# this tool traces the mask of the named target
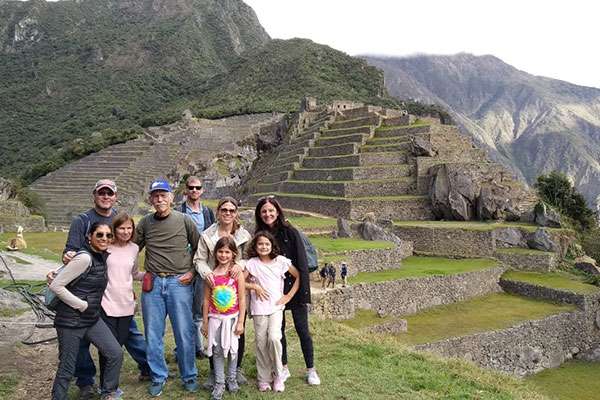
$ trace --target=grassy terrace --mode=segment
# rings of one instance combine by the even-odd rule
[[[381,196],[359,197],[348,198],[307,194],[287,193],[276,192],[272,193],[257,193],[252,196],[259,197],[267,195],[283,196],[288,197],[311,198],[317,199],[334,200],[417,200],[426,199],[428,196],[416,195],[392,196]]]
[[[547,273],[530,272],[520,271],[508,271],[501,277],[508,280],[519,281],[541,286],[559,290],[574,292],[580,294],[591,294],[600,292],[600,288],[590,284],[584,283],[582,278],[578,276],[562,271]]]
[[[397,126],[384,126],[376,128],[376,132],[379,131],[386,131],[402,129],[408,129],[418,127],[422,127],[431,126],[431,124],[427,123],[414,123],[416,124]]]
[[[493,267],[497,265],[497,261],[490,259],[451,259],[439,257],[428,257],[412,256],[402,260],[402,267],[397,269],[391,269],[382,271],[365,273],[359,273],[353,277],[349,278],[349,283],[371,283],[388,281],[409,278],[433,276],[442,276],[477,271]]]
[[[576,307],[569,305],[560,305],[502,293],[490,295],[464,302],[436,307],[411,316],[404,317],[408,323],[408,332],[395,335],[398,340],[409,345],[428,343],[448,338],[462,336],[482,332],[507,328],[527,320],[540,319],[555,314],[572,311]],[[355,318],[344,323],[355,328],[362,328],[392,320],[390,318],[379,319],[373,311],[361,311]]]
[[[534,232],[537,228],[537,226],[533,224],[516,222],[502,222],[458,221],[394,221],[394,225],[400,227],[434,228],[441,229],[460,229],[476,231],[491,231],[498,228],[517,228],[524,229],[530,232]],[[569,231],[568,229],[554,228],[545,228],[551,231],[558,231],[562,230]]]
[[[557,368],[547,369],[535,375],[524,378],[530,385],[541,393],[546,394],[549,398],[559,400],[597,400],[600,392],[600,381],[597,376],[600,376],[600,363],[594,362],[575,361],[571,360]]]
[[[313,245],[320,251],[327,253],[332,253],[355,250],[389,249],[394,247],[394,243],[383,241],[369,241],[352,238],[343,238],[331,239],[330,237],[322,236],[312,236],[310,239]]]
[[[302,230],[319,229],[324,229],[322,230],[331,229],[335,229],[337,226],[337,221],[335,218],[321,217],[301,216],[299,217],[287,217],[287,220],[293,224],[296,227]]]

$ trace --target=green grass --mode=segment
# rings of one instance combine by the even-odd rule
[[[387,270],[375,272],[362,272],[348,279],[350,283],[371,283],[395,280],[399,279],[430,276],[441,276],[469,272],[476,271],[493,267],[497,265],[497,261],[490,259],[453,259],[438,257],[428,257],[412,256],[403,260],[401,268]]]
[[[581,294],[588,294],[597,293],[600,289],[596,286],[589,284],[583,282],[583,278],[576,275],[561,271],[546,273],[519,271],[508,271],[503,276],[504,279],[524,282],[560,290],[564,290]]]
[[[531,386],[549,397],[547,398],[558,400],[597,400],[600,392],[600,381],[597,376],[600,376],[600,363],[594,362],[575,361],[571,360],[557,368],[547,369],[535,375],[524,378]]]
[[[429,126],[432,124],[426,123],[415,123],[410,125],[394,126],[384,126],[377,128],[376,127],[376,132],[388,131],[392,130],[407,129],[417,127],[422,127]]]
[[[534,232],[538,227],[534,224],[515,222],[499,222],[463,221],[394,221],[394,226],[405,227],[434,228],[445,229],[460,229],[476,231],[491,231],[498,228],[507,228],[511,227],[523,229],[529,232]],[[568,231],[568,229],[554,228],[545,228],[551,231],[559,231],[564,230]]]
[[[297,217],[287,217],[287,219],[292,225],[301,229],[301,230],[308,229],[335,229],[337,225],[337,221],[335,218],[331,218],[306,216],[299,216]]]
[[[538,395],[517,379],[477,368],[470,364],[460,361],[442,360],[431,355],[412,352],[401,346],[392,338],[380,337],[376,340],[342,324],[311,319],[311,331],[315,347],[315,364],[323,382],[321,386],[309,387],[304,381],[304,363],[298,340],[293,328],[288,330],[289,365],[292,376],[286,383],[285,395],[263,394],[256,389],[255,382],[256,373],[253,329],[251,320],[247,323],[246,350],[243,368],[250,381],[249,386],[243,386],[239,394],[225,397],[255,400],[279,397],[292,400],[319,399],[402,399],[406,400],[437,399],[466,399],[507,400],[512,399],[543,400],[542,396]],[[136,378],[138,372],[130,357],[126,358],[120,386],[129,398],[149,399],[146,393],[147,385],[138,383]],[[160,399],[195,399],[208,397],[207,393],[185,394],[177,377],[169,380]],[[177,370],[171,354],[174,346],[172,336],[168,328],[165,348],[171,372]],[[206,379],[207,361],[198,361],[200,380]]]
[[[319,250],[325,253],[334,253],[346,251],[359,250],[384,249],[390,249],[394,247],[394,243],[383,241],[369,241],[351,238],[341,238],[333,239],[329,237],[321,236],[311,236],[310,239],[311,243]]]
[[[462,336],[480,332],[507,328],[528,320],[540,319],[557,313],[573,311],[575,307],[571,305],[559,305],[508,294],[501,293],[486,296],[463,302],[432,308],[411,316],[403,317],[408,323],[408,332],[394,335],[401,342],[408,345],[413,345],[433,342],[452,337]],[[350,320],[346,322],[360,328],[382,323],[386,321],[378,318],[372,311],[372,316],[359,315],[358,321]]]
[[[539,250],[524,248],[518,248],[514,247],[512,248],[500,248],[496,249],[496,253],[508,254],[525,255],[537,256],[540,255],[551,255],[555,254],[551,252],[547,252]]]
[[[4,373],[0,373],[0,398],[4,399],[8,399],[15,391],[18,383],[18,378],[15,374],[11,373],[6,374]]]
[[[24,253],[39,256],[45,259],[52,261],[60,262],[61,257],[67,237],[67,233],[63,232],[25,232],[24,237],[28,247],[22,251]],[[0,246],[5,247],[8,242],[14,237],[14,233],[4,233],[0,235]]]

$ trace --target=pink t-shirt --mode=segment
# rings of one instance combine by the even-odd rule
[[[270,315],[279,310],[283,310],[285,306],[274,304],[283,296],[284,282],[284,276],[291,264],[291,260],[283,256],[278,256],[269,263],[264,263],[257,257],[252,258],[247,261],[246,266],[247,271],[254,277],[257,283],[269,294],[269,300],[262,300],[258,299],[254,291],[251,291],[251,300],[250,307],[252,315]]]
[[[109,255],[107,259],[107,267],[108,283],[103,295],[101,304],[103,309],[108,316],[115,317],[129,316],[135,314],[135,302],[133,288],[133,280],[142,280],[144,273],[138,270],[137,259],[139,248],[135,243],[130,242],[125,246],[121,247],[112,245],[108,248]]]

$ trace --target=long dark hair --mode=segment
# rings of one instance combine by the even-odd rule
[[[262,230],[257,232],[256,232],[250,243],[247,253],[248,258],[259,257],[258,253],[256,250],[256,246],[257,242],[260,237],[264,237],[271,242],[271,251],[269,257],[272,259],[276,258],[280,253],[279,247],[273,235],[267,231]]]
[[[266,230],[267,231],[275,231],[281,227],[289,225],[284,216],[283,210],[281,206],[274,196],[267,196],[259,199],[255,209],[255,232]],[[261,215],[261,210],[263,206],[267,203],[273,205],[277,211],[278,215],[275,223],[273,228],[270,227],[262,221]]]
[[[234,262],[238,255],[238,250],[234,239],[228,236],[223,236],[225,237],[220,238],[215,245],[214,249],[215,259],[215,268],[219,265],[216,255],[217,251],[222,248],[227,248],[233,253],[233,257],[232,262]]]

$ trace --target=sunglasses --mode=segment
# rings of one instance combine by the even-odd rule
[[[202,186],[200,185],[198,186],[187,186],[187,189],[190,190],[190,191],[195,189],[196,190],[200,191],[202,188]]]
[[[227,214],[227,213],[232,214],[236,212],[238,210],[236,209],[230,209],[226,208],[222,208],[218,210],[221,212]]]
[[[110,197],[114,196],[115,193],[113,191],[109,190],[101,190],[95,193],[99,196],[106,196]]]
[[[100,239],[104,238],[111,239],[113,238],[113,234],[112,233],[96,232],[95,234],[95,238]]]

